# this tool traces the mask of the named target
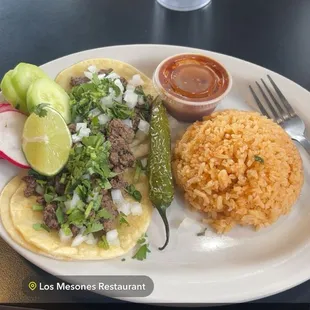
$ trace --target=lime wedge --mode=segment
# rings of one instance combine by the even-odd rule
[[[72,144],[71,135],[64,119],[57,111],[49,107],[45,107],[46,115],[41,117],[34,113],[31,114],[26,121],[24,126],[22,138],[22,148],[29,165],[40,174],[48,176],[52,176],[56,174],[64,167],[67,162]]]

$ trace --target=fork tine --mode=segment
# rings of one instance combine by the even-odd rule
[[[276,111],[271,102],[260,85],[257,81],[256,83],[264,98],[267,103],[268,106],[271,111],[276,122],[278,122],[278,123],[282,121],[282,119],[278,112]],[[261,80],[265,86],[266,88],[266,86],[263,80],[261,78]]]
[[[263,79],[261,79],[262,82],[268,93],[270,97],[273,101],[275,104],[276,110],[278,111],[279,115],[283,115],[287,113],[288,112],[284,111],[282,107],[278,101],[270,90],[269,88]]]
[[[272,85],[277,93],[282,102],[290,116],[292,117],[296,115],[295,111],[293,109],[286,98],[275,83],[268,73],[267,76]]]
[[[249,85],[250,90],[260,110],[262,114],[269,118],[270,118],[267,112],[259,99],[251,86]]]

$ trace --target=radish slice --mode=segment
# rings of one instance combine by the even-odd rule
[[[7,160],[13,164],[19,167],[24,168],[30,168],[30,167],[23,153],[21,141],[22,141],[22,134],[25,122],[27,117],[23,114],[16,110],[8,110],[0,112],[0,157]]]
[[[0,106],[0,113],[7,111],[17,111],[11,104],[7,103],[1,103]]]

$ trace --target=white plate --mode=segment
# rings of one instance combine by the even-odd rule
[[[305,172],[305,182],[300,199],[288,216],[283,217],[274,225],[255,233],[251,229],[237,227],[224,237],[209,232],[207,237],[198,238],[193,231],[183,235],[176,243],[176,228],[185,215],[194,218],[196,217],[184,208],[181,197],[177,196],[169,210],[169,219],[172,230],[172,240],[169,247],[162,253],[156,248],[163,243],[164,237],[163,225],[157,213],[154,212],[153,220],[148,233],[153,249],[147,260],[141,262],[128,258],[124,263],[119,259],[91,262],[64,262],[47,258],[28,251],[14,243],[0,224],[0,236],[19,253],[33,263],[51,274],[67,279],[69,275],[146,275],[152,278],[156,287],[149,297],[127,299],[135,302],[192,303],[227,303],[247,301],[264,297],[283,291],[310,279],[310,208],[308,203],[310,199],[309,182],[310,161],[306,153],[299,147],[303,159]],[[185,47],[156,45],[130,45],[128,46],[116,46],[84,51],[55,60],[41,66],[51,77],[55,77],[59,71],[81,60],[97,57],[108,57],[118,59],[129,63],[151,76],[155,68],[165,57],[184,52],[201,52],[214,57],[223,63],[231,73],[233,78],[233,87],[231,93],[220,105],[220,109],[229,108],[252,110],[256,108],[247,86],[269,73],[284,92],[296,111],[304,118],[308,128],[310,128],[310,94],[306,90],[280,75],[250,63],[224,55]],[[0,189],[18,170],[4,161],[0,162]]]

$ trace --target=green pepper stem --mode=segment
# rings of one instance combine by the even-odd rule
[[[169,225],[166,214],[166,207],[162,206],[161,206],[157,208],[157,209],[164,223],[165,227],[166,236],[166,240],[163,246],[158,248],[160,250],[164,250],[166,246],[167,246],[169,242],[170,232]]]

